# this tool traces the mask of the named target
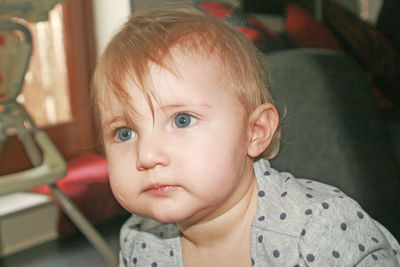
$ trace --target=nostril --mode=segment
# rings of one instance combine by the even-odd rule
[[[143,171],[147,168],[142,167],[145,165],[138,159],[136,162],[136,167],[137,171]]]

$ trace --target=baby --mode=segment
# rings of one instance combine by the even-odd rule
[[[335,188],[316,182],[295,179],[292,175],[273,170],[267,160],[273,158],[279,150],[280,119],[268,89],[268,77],[262,55],[243,35],[227,25],[193,9],[179,8],[175,9],[149,9],[136,12],[110,43],[98,63],[93,82],[95,104],[102,128],[104,146],[109,165],[110,182],[115,197],[123,207],[134,214],[125,224],[121,232],[120,266],[334,266],[399,266],[399,251],[397,242],[387,230],[368,216],[357,203]]]

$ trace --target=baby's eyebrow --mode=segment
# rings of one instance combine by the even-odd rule
[[[181,108],[196,107],[198,106],[208,108],[212,107],[208,104],[202,103],[192,103],[188,104],[184,103],[185,104],[168,104],[160,106],[160,109],[174,109]]]
[[[102,128],[104,128],[108,127],[113,124],[117,122],[122,122],[126,123],[127,121],[127,120],[126,116],[116,116],[114,117],[110,118],[112,119],[107,120],[102,123]]]

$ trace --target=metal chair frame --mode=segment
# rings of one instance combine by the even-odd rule
[[[16,99],[21,90],[25,74],[27,70],[32,48],[32,38],[30,32],[24,25],[6,20],[0,22],[0,31],[19,31],[24,36],[21,54],[18,57],[17,68],[11,75],[15,86],[8,91],[5,97],[0,98],[0,150],[1,152],[3,142],[7,139],[9,135],[16,135],[23,144],[26,152],[34,168],[1,176],[0,177],[0,196],[30,189],[45,184],[49,185],[55,198],[63,210],[76,226],[80,230],[107,261],[111,266],[118,266],[118,261],[117,257],[98,232],[73,203],[57,186],[55,182],[59,179],[65,176],[67,168],[65,161],[55,145],[44,131],[38,128],[24,107],[16,101]]]

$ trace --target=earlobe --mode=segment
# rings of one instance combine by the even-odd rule
[[[279,123],[279,115],[274,105],[270,103],[265,103],[256,108],[250,116],[249,119],[249,123],[248,127],[249,131],[249,135],[248,156],[254,158],[259,156],[267,149],[270,144],[272,140]]]

